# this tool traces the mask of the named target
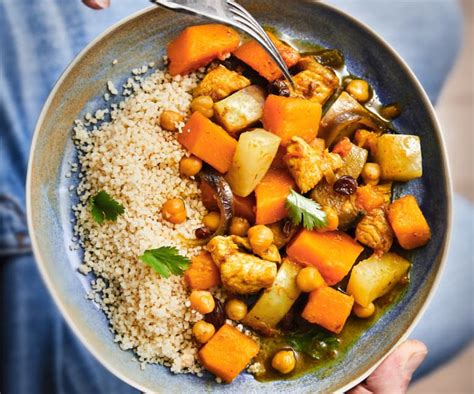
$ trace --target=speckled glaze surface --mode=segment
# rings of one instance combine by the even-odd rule
[[[132,353],[122,351],[114,341],[105,317],[96,306],[85,298],[88,280],[74,270],[80,264],[81,251],[69,251],[72,236],[71,207],[75,200],[68,188],[79,180],[75,177],[67,178],[68,161],[75,161],[76,155],[71,139],[73,120],[104,106],[102,97],[108,79],[119,86],[128,78],[131,69],[151,61],[159,62],[166,49],[166,44],[186,26],[206,22],[194,16],[178,14],[152,7],[117,24],[88,46],[65,71],[46,103],[37,125],[31,151],[27,187],[29,226],[36,258],[43,277],[52,295],[69,324],[88,349],[111,371],[125,381],[143,391],[170,393],[224,391],[229,393],[276,392],[326,392],[343,391],[364,379],[399,342],[406,338],[420,317],[438,282],[449,237],[451,191],[444,146],[434,112],[423,90],[403,61],[374,33],[350,17],[326,5],[305,1],[288,1],[283,13],[279,1],[241,1],[260,22],[297,39],[308,40],[330,48],[339,48],[345,55],[349,72],[368,79],[384,103],[399,102],[404,110],[393,126],[400,132],[419,135],[422,143],[424,177],[395,187],[395,195],[415,194],[432,228],[433,238],[427,246],[410,254],[413,264],[410,285],[403,299],[368,330],[337,365],[291,380],[261,383],[245,373],[230,385],[217,385],[209,375],[204,379],[189,375],[173,375],[166,368],[155,365],[141,370]],[[119,58],[118,64],[112,67],[111,62]]]

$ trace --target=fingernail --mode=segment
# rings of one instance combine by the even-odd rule
[[[110,4],[110,1],[108,0],[82,0],[85,4],[94,9],[101,9],[108,8]]]
[[[405,369],[411,376],[423,361],[425,358],[427,354],[427,352],[417,352],[419,353],[415,353],[410,357],[405,365]]]

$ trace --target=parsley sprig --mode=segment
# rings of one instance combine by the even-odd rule
[[[89,202],[92,216],[97,223],[102,224],[106,218],[108,220],[116,221],[118,216],[124,213],[124,207],[118,202],[111,197],[106,191],[100,191],[89,199]]]
[[[186,257],[180,255],[175,247],[164,246],[159,248],[146,250],[139,258],[141,261],[150,266],[163,277],[167,278],[171,275],[182,275],[185,270],[190,266],[190,260]]]
[[[319,204],[312,200],[307,198],[293,190],[292,189],[286,200],[285,206],[288,210],[290,219],[291,219],[294,225],[299,225],[302,223],[303,227],[309,230],[312,230],[316,228],[321,228],[327,225],[327,216]]]

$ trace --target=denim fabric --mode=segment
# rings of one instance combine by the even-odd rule
[[[135,391],[105,370],[79,343],[65,324],[51,300],[38,274],[30,249],[26,226],[24,186],[31,135],[42,105],[60,73],[79,51],[99,33],[118,20],[146,5],[146,1],[126,0],[112,0],[113,6],[108,10],[99,12],[90,10],[83,6],[80,0],[0,0],[0,204],[0,317],[0,393],[126,393]],[[461,19],[459,7],[454,0],[335,0],[329,1],[370,25],[390,42],[408,62],[424,85],[431,99],[435,101],[456,56],[460,43]],[[455,225],[448,267],[436,297],[414,334],[428,344],[431,354],[419,373],[425,373],[453,355],[472,337],[472,322],[462,316],[473,316],[469,302],[457,303],[458,299],[470,300],[470,278],[465,272],[472,272],[468,246],[472,236],[472,205],[458,197],[455,201]]]

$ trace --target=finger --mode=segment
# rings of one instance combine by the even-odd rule
[[[414,372],[426,357],[427,353],[427,348],[422,342],[415,340],[408,340],[401,345],[369,376],[365,382],[357,386],[348,393],[353,394],[367,394],[371,393],[384,394],[392,394],[405,393],[407,389]]]
[[[110,0],[82,0],[84,4],[93,9],[104,9],[109,7],[110,5]]]

